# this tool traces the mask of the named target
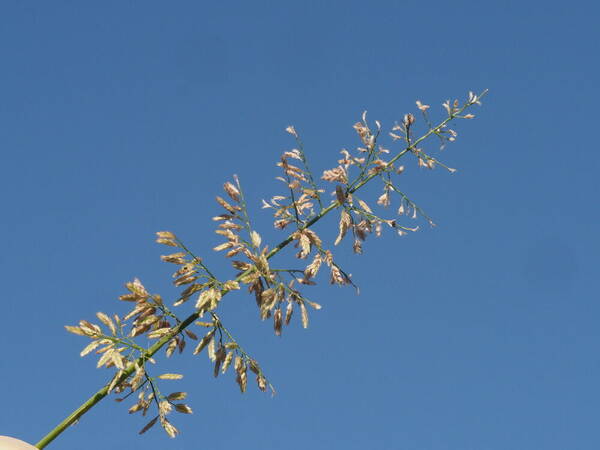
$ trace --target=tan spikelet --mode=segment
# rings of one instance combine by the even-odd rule
[[[218,196],[216,198],[217,203],[218,203],[231,214],[235,215],[239,207],[235,207],[230,204],[222,198]]]
[[[213,248],[214,251],[221,251],[223,250],[232,248],[235,244],[234,243],[229,241],[221,244]]]
[[[172,232],[166,231],[158,231],[160,232],[156,232],[156,234],[158,238],[175,240],[176,238],[176,237]]]
[[[148,333],[147,334],[146,336],[150,339],[155,339],[163,337],[171,331],[171,327],[163,327],[165,328],[160,328],[152,331]]]
[[[188,329],[187,328],[184,332],[190,339],[194,340],[198,340],[198,339],[197,335],[190,330]]]
[[[87,336],[87,335],[81,328],[77,326],[72,326],[66,325],[64,326],[67,331],[74,334],[82,336]]]
[[[219,347],[215,354],[215,359],[214,372],[213,372],[215,379],[218,375],[221,367],[221,365],[224,361],[226,357],[226,353],[225,348],[221,345],[219,345]]]
[[[367,212],[370,213],[372,213],[372,211],[370,207],[369,207],[367,203],[362,200],[359,199],[358,202],[362,209]]]
[[[161,418],[161,425],[165,431],[171,438],[175,438],[179,432],[177,428],[170,423],[166,418]]]
[[[346,199],[346,195],[342,186],[340,185],[336,185],[336,187],[335,191],[337,200],[340,205],[342,205],[345,203]]]
[[[335,182],[339,182],[345,184],[347,183],[347,177],[345,169],[341,165],[336,168],[324,171],[321,178],[326,181]]]
[[[185,259],[186,253],[182,252],[179,252],[167,255],[163,255],[160,257],[163,262],[167,262],[177,264],[184,264],[186,263]]]
[[[305,304],[306,303],[313,308],[313,309],[318,310],[322,309],[322,306],[319,304],[315,302],[310,301],[306,299],[304,299]]]
[[[157,378],[165,380],[176,380],[184,378],[182,374],[170,373],[166,373],[158,376]]]
[[[155,425],[159,417],[157,416],[156,416],[143,427],[139,432],[140,435],[145,433],[147,431],[153,426]]]
[[[171,357],[175,350],[178,346],[178,339],[176,338],[170,340],[166,348],[166,351],[165,351],[167,358]]]
[[[267,391],[266,390],[267,385],[267,381],[265,377],[262,375],[257,375],[257,379],[256,377],[258,388],[263,392]]]
[[[261,319],[265,319],[269,316],[270,310],[274,307],[276,303],[278,298],[276,290],[272,288],[268,288],[270,289],[264,290],[261,294],[261,302],[260,306],[261,312]]]
[[[239,290],[240,288],[240,286],[238,282],[234,280],[227,280],[223,285],[223,289],[228,291],[233,290]]]
[[[302,259],[306,258],[310,253],[311,251],[311,241],[308,235],[302,232],[300,232],[298,238],[299,243],[301,250],[301,251],[298,255],[299,258]]]
[[[187,393],[185,392],[173,392],[167,396],[167,400],[172,401],[182,400],[186,398],[187,397]]]
[[[285,321],[286,326],[289,325],[293,312],[293,303],[290,301],[287,306],[286,308]]]
[[[260,247],[261,241],[261,236],[255,231],[251,231],[250,234],[251,240],[254,247],[256,248]]]
[[[247,369],[245,364],[241,363],[238,369],[236,369],[237,373],[236,381],[240,388],[240,390],[243,394],[246,390],[247,384]]]
[[[99,359],[97,363],[97,368],[99,368],[108,363],[111,359],[112,354],[115,350],[112,348],[108,348],[102,355]]]
[[[279,309],[276,309],[273,315],[274,323],[274,329],[275,335],[280,336],[281,336],[282,330],[282,313],[281,308],[277,308]]]
[[[339,268],[335,264],[331,264],[331,271],[330,282],[331,284],[335,284],[342,285],[347,284],[347,280],[346,279]]]
[[[222,373],[225,373],[230,365],[233,359],[234,353],[233,351],[229,351],[226,356],[223,362],[222,367]]]
[[[240,202],[240,193],[238,189],[231,183],[230,182],[226,182],[223,187],[224,187],[225,192],[229,195],[230,198],[236,202]]]
[[[339,232],[337,237],[333,245],[338,245],[344,237],[352,222],[352,217],[345,211],[347,210],[342,210],[341,213],[339,223]]]
[[[108,315],[105,314],[101,312],[99,312],[96,314],[99,320],[109,328],[113,336],[116,334],[116,328],[113,322]]]
[[[314,278],[317,274],[322,263],[322,257],[320,253],[317,253],[314,258],[312,262],[305,268],[304,272],[305,278],[310,279],[310,278]]]
[[[209,359],[213,362],[216,360],[215,341],[214,336],[209,342],[207,348],[207,355]]]
[[[198,279],[198,276],[192,275],[187,275],[187,274],[174,280],[173,283],[177,287],[192,283]],[[191,273],[195,273],[197,272],[193,272]]]
[[[191,408],[186,404],[175,404],[175,410],[180,413],[188,414],[192,414],[193,412]]]
[[[80,352],[80,356],[83,357],[85,356],[97,348],[102,342],[102,340],[95,340],[91,342]]]
[[[304,302],[302,302],[300,303],[301,315],[301,319],[303,328],[308,328],[309,320],[308,314],[305,304],[304,306]]]
[[[214,329],[210,331],[203,337],[194,350],[193,353],[195,355],[199,353],[207,346],[214,336],[215,331]]]
[[[312,230],[307,228],[303,230],[303,234],[305,234],[310,240],[310,241],[315,247],[320,248],[322,247],[322,242],[318,235]]]
[[[387,190],[378,198],[377,203],[378,204],[385,207],[389,206],[390,202],[390,198],[389,191]]]

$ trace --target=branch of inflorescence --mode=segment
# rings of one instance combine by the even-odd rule
[[[138,366],[142,365],[155,354],[174,337],[183,331],[202,315],[196,311],[180,322],[167,334],[162,337],[153,345],[146,349],[145,353],[125,368],[117,381],[112,380],[100,389],[62,421],[36,444],[36,448],[43,449],[70,426],[74,424],[89,410],[109,394],[111,384],[115,386],[128,379]],[[455,111],[449,113],[448,117],[436,126],[430,128],[427,132],[404,148],[387,163],[389,167],[407,153],[416,150],[418,145],[433,134],[439,134],[449,122],[458,117],[468,108],[476,103],[487,93],[487,89],[477,96],[477,101],[468,101]],[[341,206],[340,200],[335,200],[328,206],[324,208],[315,216],[304,224],[303,229],[309,228],[315,224],[332,211]],[[269,251],[265,257],[269,260],[294,240],[294,232]],[[380,173],[374,172],[363,178],[348,190],[349,194],[356,192]],[[252,272],[255,269],[251,267],[236,277],[234,281],[239,281]],[[223,289],[220,295],[226,295],[230,290]]]

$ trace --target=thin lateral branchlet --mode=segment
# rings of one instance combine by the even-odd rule
[[[470,108],[480,104],[487,91],[477,95],[470,91],[465,102],[447,100],[441,103],[445,117],[435,125],[430,116],[431,107],[417,99],[416,104],[422,120],[409,112],[385,134],[381,122],[368,120],[366,110],[353,126],[360,143],[352,150],[342,149],[340,158],[318,178],[311,172],[299,133],[292,125],[285,129],[295,140],[296,148],[283,152],[277,164],[282,174],[276,178],[284,185],[282,193],[262,202],[263,208],[271,210],[275,230],[286,230],[287,236],[278,244],[270,246],[264,243],[268,232],[259,233],[253,226],[242,186],[237,176],[223,184],[223,193],[215,197],[219,210],[213,218],[220,241],[212,249],[230,261],[235,273],[226,278],[220,278],[171,231],[156,232],[156,242],[170,248],[160,258],[166,264],[177,266],[171,281],[178,290],[171,305],[175,308],[190,304],[193,311],[181,319],[158,294],[152,294],[137,278],[125,284],[126,292],[118,298],[130,309],[121,314],[96,313],[98,323],[82,320],[76,325],[67,325],[65,330],[90,339],[80,353],[81,357],[92,354],[97,357],[96,367],[112,369],[112,376],[106,385],[38,443],[38,448],[43,448],[110,392],[120,395],[117,401],[136,398],[128,413],[145,415],[153,407],[157,414],[147,422],[138,433],[144,434],[158,422],[170,438],[180,433],[167,417],[173,412],[191,415],[192,407],[181,401],[188,397],[182,390],[163,395],[160,390],[163,383],[179,383],[184,375],[171,371],[152,377],[153,356],[164,347],[167,357],[190,350],[195,355],[206,353],[214,378],[231,371],[241,393],[248,389],[248,373],[255,375],[258,390],[276,393],[256,359],[246,352],[225,326],[217,312],[224,297],[232,291],[245,289],[256,301],[259,319],[271,319],[275,336],[283,336],[283,329],[291,324],[294,316],[304,329],[309,326],[309,309],[319,310],[322,306],[306,298],[304,291],[325,275],[331,284],[357,286],[335,258],[332,249],[340,245],[351,245],[355,254],[364,253],[368,235],[381,236],[384,228],[392,229],[399,235],[417,231],[420,227],[409,221],[421,218],[434,225],[432,219],[405,193],[403,173],[411,167],[428,171],[441,167],[454,174],[456,170],[446,165],[428,147],[429,137],[439,139],[441,149],[458,138],[457,130],[448,127],[451,121],[475,118]],[[325,242],[315,230],[315,224],[334,211],[338,213],[337,234],[333,242]],[[274,257],[287,248],[293,249],[298,267],[279,267]],[[360,191],[369,182],[382,183],[376,198],[365,199]],[[410,155],[415,159],[414,167],[403,161]],[[391,209],[396,214],[385,216]]]

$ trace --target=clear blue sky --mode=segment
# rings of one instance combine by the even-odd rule
[[[242,397],[230,374],[214,381],[207,357],[160,358],[163,371],[184,372],[186,378],[172,387],[188,391],[195,415],[172,417],[183,434],[172,441],[158,427],[140,438],[136,433],[146,421],[127,414],[128,406],[106,399],[48,448],[64,449],[188,449],[192,448],[474,450],[590,450],[600,448],[598,421],[600,398],[598,263],[599,241],[597,121],[599,98],[598,6],[591,2],[399,2],[131,2],[3,2],[0,7],[0,143],[1,254],[3,322],[0,333],[2,397],[0,431],[34,443],[105,382],[109,373],[95,369],[95,360],[77,356],[86,339],[66,333],[62,325],[93,318],[96,311],[123,313],[125,306],[117,301],[124,282],[139,276],[149,289],[171,300],[177,291],[169,286],[170,269],[158,260],[163,249],[152,242],[155,230],[175,231],[224,278],[232,272],[211,248],[220,242],[209,218],[220,211],[213,199],[233,173],[239,174],[267,243],[281,238],[259,201],[280,192],[275,164],[281,152],[294,146],[284,127],[293,123],[301,132],[315,173],[334,166],[340,149],[358,144],[352,126],[365,108],[388,128],[420,99],[441,115],[441,101],[487,88],[491,91],[476,119],[459,123],[459,139],[442,154],[458,173],[425,172],[410,161],[404,189],[437,220],[438,227],[401,238],[368,239],[363,257],[353,257],[346,246],[338,255],[361,287],[361,294],[323,283],[306,293],[324,308],[312,314],[310,329],[302,330],[296,322],[277,339],[270,324],[259,322],[253,298],[238,293],[223,301],[223,320],[262,365],[279,391],[273,399],[252,387]],[[335,236],[335,223],[325,222],[323,235]]]

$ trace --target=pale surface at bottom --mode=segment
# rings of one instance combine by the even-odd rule
[[[36,447],[18,439],[10,437],[4,436],[0,436],[0,450],[27,450],[36,449]]]

